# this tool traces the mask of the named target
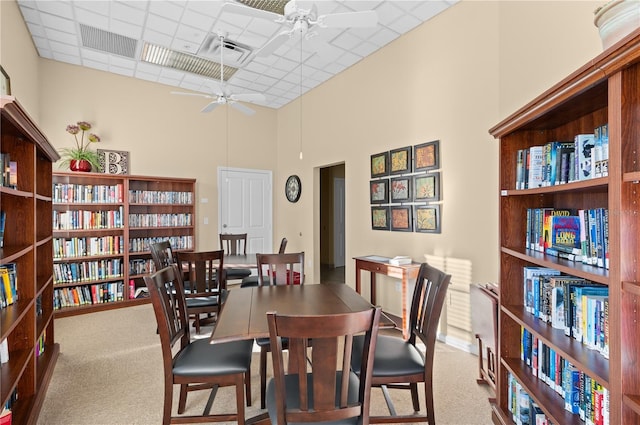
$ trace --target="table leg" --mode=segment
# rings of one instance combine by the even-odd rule
[[[375,272],[371,272],[371,279],[370,277],[371,283],[371,292],[370,301],[372,305],[376,306],[376,274]]]
[[[361,294],[361,269],[357,260],[356,261],[356,280],[355,285],[356,285],[355,289],[358,294]]]

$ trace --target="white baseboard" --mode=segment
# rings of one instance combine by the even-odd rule
[[[463,340],[441,334],[438,334],[437,339],[442,342],[448,345],[461,350],[477,356],[478,354],[476,345]]]

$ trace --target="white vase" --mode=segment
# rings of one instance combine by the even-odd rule
[[[604,49],[607,49],[634,30],[640,27],[640,0],[614,0],[604,5],[601,9],[596,12],[594,22],[598,28]]]

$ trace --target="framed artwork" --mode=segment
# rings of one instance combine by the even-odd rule
[[[390,224],[389,207],[375,206],[371,206],[371,221],[373,230],[389,230]]]
[[[110,174],[129,174],[129,152],[123,151],[97,149],[99,159],[100,167],[103,173]]]
[[[4,95],[11,95],[10,77],[9,76],[6,72],[2,66],[0,66],[0,70],[1,76],[0,74],[1,82],[1,94]]]
[[[400,231],[411,232],[413,231],[412,210],[412,206],[400,206],[396,207],[390,207],[391,219],[391,231]]]
[[[436,169],[440,167],[439,162],[439,141],[437,140],[414,146],[414,172]]]
[[[412,164],[411,157],[411,153],[412,149],[411,146],[392,150],[390,152],[390,175],[399,174],[410,173]]]
[[[398,177],[396,178],[392,178],[390,184],[390,202],[410,202],[412,199],[411,183],[412,181],[411,177]]]
[[[389,175],[389,152],[384,152],[372,155],[371,156],[371,178],[385,176]]]
[[[415,206],[415,211],[416,225],[415,232],[432,233],[441,233],[440,226],[440,205],[427,205],[423,206]]]
[[[440,172],[433,173],[429,173],[416,176],[413,177],[414,201],[436,201],[440,200]]]
[[[385,204],[389,202],[389,179],[370,180],[370,204]]]

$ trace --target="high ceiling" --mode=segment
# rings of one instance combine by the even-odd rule
[[[296,1],[297,10],[304,11],[317,7],[317,13],[311,12],[311,18],[338,13],[376,11],[378,23],[372,28],[343,28],[352,24],[337,19],[327,23],[336,27],[309,26],[308,36],[279,37],[276,44],[272,41],[282,33],[293,29],[293,24],[274,21],[283,14],[284,0],[230,0],[224,1],[184,0],[167,1],[155,0],[108,1],[100,0],[77,1],[17,0],[19,6],[38,52],[41,57],[168,85],[168,91],[192,91],[213,95],[220,86],[220,61],[224,61],[225,94],[262,93],[265,99],[252,99],[254,103],[273,108],[279,108],[349,67],[457,2],[459,0],[390,0]],[[153,64],[142,57],[146,53],[166,60],[164,65]],[[259,10],[275,6],[276,13]],[[194,108],[206,104],[194,99]],[[266,51],[276,45],[274,52]]]

